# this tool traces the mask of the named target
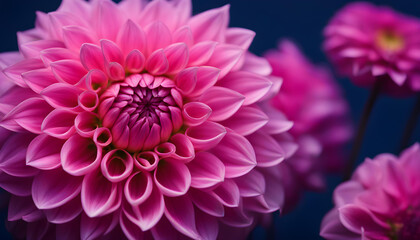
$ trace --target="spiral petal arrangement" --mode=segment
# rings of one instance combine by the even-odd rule
[[[64,0],[57,11],[49,13],[38,12],[35,28],[18,34],[20,53],[0,54],[1,84],[10,87],[0,98],[1,127],[7,137],[0,139],[0,185],[13,195],[9,208],[9,227],[17,238],[53,238],[62,239],[66,236],[84,239],[148,239],[183,238],[202,239],[229,238],[233,236],[244,237],[249,229],[272,212],[282,208],[284,195],[279,164],[296,150],[296,146],[287,133],[292,125],[283,117],[269,119],[277,110],[265,108],[266,103],[278,90],[279,80],[266,77],[272,72],[268,62],[251,54],[247,50],[255,34],[245,29],[228,27],[229,15],[228,6],[191,16],[191,4],[190,0],[156,1],[126,0],[116,4],[109,0]]]

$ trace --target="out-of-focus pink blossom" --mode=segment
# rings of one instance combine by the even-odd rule
[[[321,230],[321,235],[327,239],[342,239],[391,240],[397,239],[402,240],[418,239],[420,235],[420,158],[420,145],[417,143],[406,150],[398,157],[391,154],[381,154],[372,159],[366,159],[364,163],[358,167],[350,180],[338,186],[334,193],[335,208],[326,215],[322,223]]]
[[[420,90],[420,20],[416,18],[408,16],[398,13],[387,7],[378,7],[371,4],[363,3],[352,3],[345,7],[336,14],[324,31],[325,38],[324,49],[331,60],[337,67],[342,74],[350,78],[357,86],[370,87],[377,81],[383,81],[383,90],[393,95],[398,95],[403,96]]]
[[[315,66],[310,62],[306,58],[292,42],[285,40],[280,43],[277,50],[273,50],[267,53],[266,57],[273,69],[272,76],[278,76],[283,78],[281,90],[271,101],[272,106],[283,113],[294,124],[290,132],[300,146],[295,155],[281,164],[283,167],[284,185],[287,190],[286,199],[288,209],[297,203],[303,190],[307,189],[314,190],[321,190],[324,186],[324,172],[339,172],[344,161],[344,147],[350,138],[352,129],[349,118],[349,108],[338,86],[328,71],[321,67]]]
[[[46,14],[38,11],[35,28],[18,34],[20,53],[0,55],[0,66],[11,88],[0,97],[1,126],[16,133],[5,139],[0,151],[0,186],[12,194],[8,216],[10,229],[19,237],[45,238],[128,239],[206,239],[244,237],[258,221],[263,221],[269,214],[282,208],[284,195],[279,164],[297,149],[287,132],[292,125],[283,117],[268,119],[274,114],[282,114],[264,106],[270,97],[278,91],[279,82],[268,77],[272,70],[266,61],[247,52],[255,32],[239,28],[228,28],[229,5],[191,16],[191,0],[156,1],[126,0],[116,4],[109,0],[86,1],[78,0],[65,0],[57,11]]]

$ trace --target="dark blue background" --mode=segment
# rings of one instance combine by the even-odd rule
[[[340,0],[282,0],[210,0],[193,0],[195,13],[231,3],[231,19],[230,26],[242,27],[254,30],[257,34],[251,48],[254,53],[261,54],[267,50],[276,47],[278,39],[289,38],[295,41],[307,55],[315,62],[326,65],[326,60],[321,49],[323,28],[334,13],[343,6],[352,1]],[[396,153],[402,130],[414,103],[413,98],[405,99],[397,99],[381,96],[371,117],[359,160],[360,162],[365,157],[372,157],[381,152],[391,152]],[[318,235],[320,222],[323,216],[332,206],[331,195],[334,188],[339,182],[340,178],[336,176],[329,176],[329,182],[328,191],[324,193],[307,193],[295,211],[285,216],[275,218],[275,231],[276,239],[292,240],[321,239]],[[0,52],[17,50],[16,32],[34,27],[35,10],[46,12],[55,10],[59,5],[60,0],[0,0]],[[344,79],[338,79],[339,83],[343,86],[345,94],[351,105],[353,119],[356,121],[360,116],[363,104],[367,97],[368,91],[354,86],[348,81]],[[420,2],[416,0],[380,0],[372,2],[390,6],[402,12],[420,17]],[[260,228],[253,232],[253,239],[261,239],[265,238],[265,232]],[[0,229],[0,239],[11,239],[1,222]],[[413,141],[419,140],[420,129],[418,128],[413,134]],[[0,222],[7,218],[4,210]]]

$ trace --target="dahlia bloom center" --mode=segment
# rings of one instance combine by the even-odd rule
[[[392,225],[392,229],[398,234],[391,234],[391,237],[394,236],[398,236],[398,237],[390,238],[392,239],[405,240],[414,239],[419,236],[420,236],[420,211],[409,211],[405,217],[402,220],[401,224],[396,225]]]
[[[102,121],[102,125],[110,130],[112,135],[112,142],[115,147],[133,152],[144,150],[150,150],[160,143],[168,140],[176,126],[182,125],[182,119],[177,116],[182,100],[180,93],[174,88],[174,84],[172,80],[161,76],[157,77],[147,74],[135,74],[128,77],[122,82],[115,83],[108,88],[101,97],[99,108],[99,114]]]
[[[380,30],[377,35],[376,42],[380,49],[387,52],[397,52],[402,50],[405,46],[405,42],[404,37],[394,31],[390,30]]]

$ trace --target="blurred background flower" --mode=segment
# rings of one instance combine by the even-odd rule
[[[317,63],[327,62],[321,47],[323,40],[322,31],[334,14],[351,0],[334,0],[308,1],[303,4],[299,1],[287,1],[267,0],[262,5],[260,1],[226,0],[203,1],[193,0],[195,13],[222,6],[228,3],[232,4],[230,25],[254,30],[258,34],[250,48],[254,53],[262,54],[271,48],[275,47],[280,37],[289,37],[301,47],[311,60]],[[319,224],[324,215],[331,207],[331,194],[334,187],[340,181],[341,177],[328,176],[327,190],[324,194],[312,193],[305,193],[303,200],[294,211],[280,218],[277,213],[274,220],[275,226],[275,235],[277,239],[319,239]],[[402,123],[406,121],[410,109],[414,102],[412,99],[392,99],[388,97],[383,97],[378,100],[376,109],[372,116],[365,139],[365,144],[362,149],[361,156],[374,156],[381,152],[396,152],[395,142],[389,141],[389,139],[399,139],[403,128]],[[17,49],[15,32],[23,30],[33,28],[36,10],[47,12],[55,10],[59,6],[60,0],[41,0],[36,1],[24,0],[18,2],[14,1],[0,1],[0,19],[2,35],[11,37],[1,37],[0,52],[13,51]],[[343,80],[338,83],[343,87],[345,95],[350,102],[351,112],[354,120],[358,119],[361,112],[361,107],[368,94],[366,90],[355,86],[347,80]],[[371,0],[376,4],[391,6],[397,10],[415,16],[420,16],[420,3],[415,0],[405,0],[396,2],[392,0]],[[252,235],[256,239],[265,238],[265,232],[259,227]],[[5,229],[1,229],[3,239],[11,238]],[[419,128],[413,134],[419,136]],[[3,212],[4,220],[7,213]],[[302,226],[306,227],[302,231]]]
[[[399,157],[391,154],[385,153],[379,155],[372,159],[366,159],[355,171],[351,179],[339,185],[334,192],[334,196],[335,208],[326,215],[322,223],[321,230],[321,235],[327,239],[369,239],[391,239],[412,240],[417,239],[420,235],[420,175],[418,174],[420,170],[420,145],[417,143],[400,154]]]
[[[383,90],[393,95],[406,95],[420,90],[420,18],[413,17],[399,13],[388,7],[380,6],[376,6],[372,4],[363,2],[356,2],[348,5],[336,13],[324,31],[326,39],[324,43],[324,48],[333,63],[343,75],[348,77],[358,86],[372,87],[377,82],[381,82]]]
[[[344,148],[351,138],[353,129],[350,122],[349,107],[337,83],[328,69],[313,65],[300,51],[295,44],[288,40],[282,40],[276,49],[271,50],[264,55],[269,62],[273,69],[273,76],[282,77],[281,91],[271,100],[271,105],[285,114],[288,119],[294,122],[290,132],[299,145],[297,152],[282,164],[283,168],[284,184],[286,188],[286,202],[285,211],[290,211],[292,207],[298,203],[301,196],[305,190],[322,191],[325,187],[325,174],[333,172],[341,174],[348,154]]]

